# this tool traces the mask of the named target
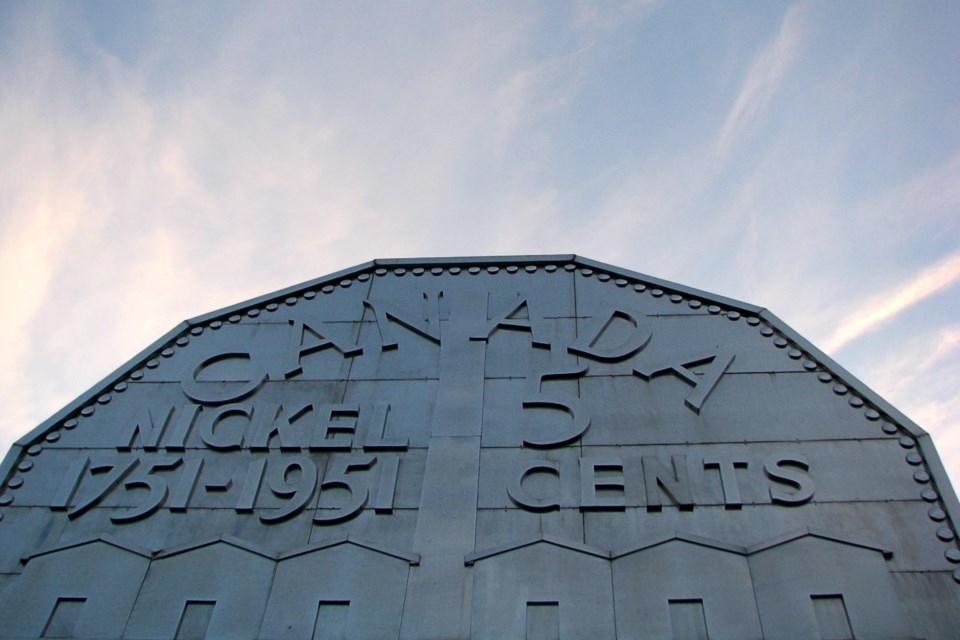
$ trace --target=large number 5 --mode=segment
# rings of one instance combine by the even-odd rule
[[[575,379],[586,375],[588,368],[586,364],[572,368],[540,374],[532,378],[533,393],[522,400],[523,409],[547,409],[558,410],[569,414],[571,419],[569,424],[550,434],[524,436],[523,445],[538,448],[549,448],[567,445],[581,437],[590,426],[591,418],[583,408],[579,398],[575,397],[561,397],[557,395],[542,393],[541,388],[544,381],[551,379]]]

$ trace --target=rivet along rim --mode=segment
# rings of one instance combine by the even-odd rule
[[[691,300],[688,302],[688,306],[692,309],[698,309],[702,306],[702,302],[698,300]]]
[[[517,273],[519,269],[516,265],[510,265],[506,267],[506,269],[507,273],[512,274]]]
[[[93,406],[87,406],[82,409],[81,410],[80,414],[86,417],[92,416],[95,412],[95,407]]]
[[[19,477],[13,477],[7,484],[8,488],[14,490],[19,489],[23,484],[23,479]]]
[[[304,299],[311,300],[315,298],[317,294],[317,292],[313,290],[309,290],[304,293],[303,296]]]
[[[656,288],[650,291],[651,295],[658,298],[663,296],[664,295],[664,291],[660,289]]]
[[[584,277],[589,277],[593,275],[593,270],[588,268],[583,268],[580,270],[580,274]]]
[[[788,346],[788,341],[781,337],[779,337],[774,340],[774,345],[778,348],[782,349]]]
[[[880,413],[875,410],[871,408],[865,409],[864,415],[868,420],[875,421],[880,418]]]
[[[161,356],[165,358],[169,358],[173,356],[175,352],[173,348],[169,347],[167,347],[161,351]]]
[[[720,306],[714,305],[710,305],[708,308],[708,312],[712,314],[719,314],[721,310]]]
[[[771,327],[763,326],[760,331],[761,335],[765,336],[766,337],[770,337],[774,335],[774,331]]]
[[[954,532],[948,527],[944,526],[938,528],[936,534],[939,539],[945,542],[952,541],[955,537]]]
[[[816,370],[818,365],[814,362],[810,360],[805,360],[803,363],[803,368],[806,370],[810,371],[814,371]]]
[[[925,501],[931,503],[937,501],[939,497],[936,491],[932,489],[928,488],[921,491],[921,498]]]
[[[609,274],[605,273],[599,273],[597,277],[598,280],[604,282],[608,281],[612,278]]]
[[[443,268],[441,267],[435,267],[431,269],[431,274],[437,276],[441,275],[443,272]]]
[[[294,296],[292,296],[285,299],[284,302],[287,306],[293,306],[297,304],[298,300],[298,298]]]
[[[393,269],[393,273],[398,276],[402,276],[406,274],[406,269],[401,267],[400,267]]]
[[[882,430],[886,433],[892,435],[898,433],[899,430],[897,426],[892,423],[888,422],[884,422],[882,425]]]
[[[922,470],[917,470],[913,475],[914,480],[918,483],[923,484],[930,482],[930,476],[926,471]]]
[[[833,392],[838,395],[842,395],[847,394],[848,390],[846,386],[842,384],[837,384],[832,387]]]
[[[739,312],[735,311],[731,311],[727,313],[727,318],[732,321],[736,321],[740,319],[741,315]]]
[[[370,275],[368,272],[364,272],[357,275],[356,279],[361,282],[366,282],[370,279]]]
[[[487,272],[491,274],[495,274],[499,272],[500,269],[499,266],[493,265],[487,267]]]
[[[553,264],[549,264],[544,267],[544,268],[548,273],[552,273],[556,271],[557,270],[557,266]]]
[[[374,272],[376,276],[383,276],[387,274],[387,270],[383,268],[379,268],[374,271]]]
[[[325,294],[329,294],[333,292],[334,290],[334,286],[332,285],[326,285],[321,288],[321,291]],[[403,274],[399,274],[397,275],[401,275]]]
[[[760,319],[756,317],[752,316],[748,317],[747,316],[746,322],[751,326],[756,326],[760,324]]]
[[[144,372],[141,370],[135,370],[130,374],[130,378],[135,381],[142,379],[144,376]]]
[[[908,449],[912,449],[916,444],[914,440],[908,436],[901,436],[898,441],[901,447]]]
[[[537,270],[537,266],[535,265],[526,265],[523,269],[528,273],[535,273]]]
[[[447,271],[452,275],[457,275],[462,272],[460,267],[452,267]]]
[[[468,269],[468,273],[472,275],[475,275],[480,273],[480,267],[476,266],[473,266]]]
[[[8,494],[3,494],[5,495],[0,496],[0,506],[7,506],[13,503],[14,499],[12,495]]]
[[[936,522],[943,522],[946,518],[946,514],[941,508],[937,507],[932,507],[928,512],[928,517],[932,520]]]
[[[953,573],[952,576],[955,582],[956,582],[960,585],[960,569],[956,569]]]
[[[633,289],[637,292],[643,293],[646,289],[646,287],[644,284],[638,283],[633,285]]]
[[[52,443],[59,441],[61,434],[57,431],[52,431],[45,436],[45,441]]]
[[[672,303],[677,304],[683,301],[683,296],[678,294],[672,294],[669,298]]]
[[[100,404],[106,404],[110,402],[112,398],[111,394],[107,393],[101,395],[97,398],[97,402]]]
[[[576,269],[576,265],[572,263],[566,263],[563,268],[567,271],[572,271]]]
[[[621,278],[615,280],[615,284],[619,287],[625,287],[628,283],[629,282],[625,279]]]
[[[830,373],[824,372],[818,373],[818,380],[823,383],[827,383],[831,382],[833,378]]]
[[[212,330],[216,330],[220,329],[222,325],[222,321],[218,320],[214,320],[209,325]]]
[[[204,330],[202,326],[195,326],[191,328],[190,333],[195,336],[202,335],[203,331]]]
[[[343,280],[342,280],[338,283],[340,287],[345,288],[349,288],[352,284],[352,280],[350,279],[345,279]]]
[[[923,460],[921,456],[916,452],[909,452],[905,457],[906,462],[912,465],[917,466],[921,464]]]
[[[234,314],[234,315],[229,316],[228,321],[233,324],[239,323],[241,320],[241,316],[238,314]]]
[[[279,304],[275,302],[272,302],[268,304],[265,307],[268,312],[274,312],[279,308]]]
[[[258,317],[260,314],[260,310],[257,308],[251,308],[253,309],[249,309],[246,313],[247,316],[253,318]]]
[[[944,554],[947,560],[954,563],[960,563],[960,550],[955,548],[951,548],[946,550],[945,554]]]
[[[791,359],[798,360],[803,356],[801,355],[803,355],[801,351],[797,349],[791,349],[788,351],[788,355]]]
[[[176,343],[178,346],[183,347],[187,346],[189,344],[190,340],[189,336],[184,335],[177,338]]]
[[[861,407],[865,404],[862,399],[856,396],[852,396],[848,401],[848,404],[852,407],[857,408]]]
[[[31,446],[27,449],[28,455],[32,456],[36,456],[40,454],[43,450],[43,446],[39,444],[35,444]]]
[[[25,461],[20,462],[17,468],[20,471],[25,473],[30,471],[34,467],[33,462],[28,460],[23,460]]]
[[[78,421],[75,419],[69,419],[63,423],[63,427],[68,430],[72,430],[78,426]]]
[[[411,273],[415,276],[420,276],[424,274],[425,272],[424,268],[420,267],[416,267],[411,270]]]

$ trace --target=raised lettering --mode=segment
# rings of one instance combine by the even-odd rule
[[[245,352],[226,352],[207,357],[199,363],[191,375],[181,381],[182,390],[188,397],[197,402],[209,405],[218,405],[238,400],[253,394],[267,378],[267,373],[255,365],[247,380],[232,381],[218,381],[200,382],[198,379],[203,371],[210,366],[229,360],[240,360],[253,362],[250,354]]]
[[[91,495],[85,500],[75,505],[67,514],[70,519],[78,517],[101,502],[108,493],[124,480],[124,479],[140,462],[140,458],[134,458],[122,464],[106,464],[90,465],[89,470],[91,475],[105,475],[104,481],[97,492]]]
[[[130,451],[134,446],[138,433],[144,450],[156,450],[158,446],[163,433],[174,412],[174,407],[170,406],[155,412],[147,407],[140,407],[137,417],[133,421],[133,426],[128,440],[123,444],[118,445],[117,449],[121,451]]]
[[[253,511],[262,481],[266,465],[266,459],[252,461],[248,466],[235,510],[237,513],[248,513]]]
[[[684,400],[686,406],[699,414],[705,401],[717,384],[720,378],[727,370],[734,359],[734,353],[718,350],[699,353],[668,361],[662,361],[651,363],[646,363],[639,367],[634,367],[634,373],[644,379],[649,380],[658,375],[668,373],[676,375],[694,387],[693,391]],[[703,364],[709,362],[710,366],[701,376],[687,367],[694,365]]]
[[[644,348],[651,339],[652,333],[639,319],[643,314],[603,304],[600,308],[599,312],[587,325],[576,341],[567,348],[569,352],[595,360],[607,362],[614,362],[624,360]],[[617,319],[625,321],[630,327],[626,336],[613,345],[600,346],[603,340]]]
[[[564,412],[571,417],[568,424],[551,433],[540,435],[529,435],[523,438],[524,445],[536,448],[551,448],[569,444],[581,437],[590,426],[591,418],[582,406],[580,399],[576,397],[563,397],[553,394],[547,394],[540,392],[543,382],[550,379],[575,379],[586,375],[588,368],[586,365],[541,374],[531,378],[533,393],[522,400],[522,408],[527,409],[547,409]],[[525,431],[531,431],[528,425]]]
[[[279,483],[272,480],[268,483],[272,492],[279,497],[289,498],[284,506],[275,510],[269,514],[260,516],[260,521],[266,524],[279,523],[291,518],[300,513],[313,496],[316,489],[318,476],[316,464],[309,458],[301,457],[287,462],[278,474]],[[295,470],[296,479],[291,482],[290,475]]]
[[[341,464],[328,466],[320,492],[322,498],[324,492],[337,488],[345,489],[350,495],[350,501],[345,505],[333,508],[321,507],[318,500],[317,510],[313,520],[315,524],[333,524],[345,521],[358,515],[364,508],[368,500],[369,492],[366,486],[362,486],[349,476],[353,471],[370,469],[377,461],[376,456],[360,456],[340,459]]]
[[[648,512],[657,512],[662,510],[662,494],[666,494],[668,498],[682,510],[691,510],[694,506],[690,486],[688,469],[685,455],[672,455],[669,469],[657,456],[642,456],[641,461],[643,468],[643,472],[646,497],[646,508]]]
[[[279,441],[280,449],[284,451],[296,451],[302,448],[297,441],[291,422],[295,421],[310,409],[311,405],[307,403],[295,406],[291,409],[285,408],[282,404],[270,403],[255,406],[254,413],[256,427],[254,436],[248,447],[253,451],[264,451],[269,449],[270,440],[277,436]]]
[[[581,492],[580,511],[604,510],[625,510],[625,502],[623,468],[622,460],[618,457],[607,457],[605,458],[579,458],[580,470]],[[601,496],[599,491],[609,492]],[[608,474],[603,476],[598,475],[601,473]],[[610,492],[616,492],[611,496]]]
[[[392,406],[388,403],[375,403],[370,414],[368,437],[363,446],[364,451],[406,451],[408,447],[408,438],[385,438],[388,416]]]
[[[153,472],[174,469],[182,463],[182,458],[165,458],[156,460],[149,465],[144,473],[124,483],[124,488],[129,491],[138,488],[146,488],[149,492],[147,498],[141,505],[123,513],[111,516],[110,520],[115,523],[120,524],[132,522],[148,517],[159,509],[168,495],[168,488],[165,479],[155,476]]]
[[[555,461],[539,460],[521,462],[517,472],[513,474],[513,482],[507,486],[508,497],[519,507],[535,512],[546,512],[559,509],[560,504],[558,497],[548,498],[538,498],[530,495],[523,487],[524,480],[529,476],[535,474],[550,474],[559,478],[559,464]]]
[[[703,465],[704,469],[710,469],[714,468],[718,469],[721,482],[721,487],[723,492],[725,508],[730,509],[739,509],[742,505],[735,469],[748,467],[747,461],[738,458],[722,457],[704,458]]]
[[[324,405],[317,408],[317,419],[312,440],[309,446],[310,451],[349,451],[352,447],[352,438],[346,434],[354,434],[356,430],[356,419],[359,414],[359,407],[355,405]],[[338,418],[354,418],[351,422],[334,421]]]
[[[302,357],[329,348],[333,348],[345,358],[363,354],[363,349],[359,347],[346,345],[333,339],[327,335],[327,329],[323,327],[324,322],[310,319],[310,324],[301,319],[290,319],[289,323],[293,326],[284,360],[284,374],[287,379],[303,372],[301,361]]]
[[[519,331],[528,331],[531,335],[531,342],[534,347],[549,349],[550,343],[546,338],[546,331],[542,317],[533,313],[526,298],[519,298],[509,306],[505,312],[489,320],[483,333],[471,336],[469,340],[480,341],[488,341],[495,332],[500,329]]]
[[[176,512],[185,512],[188,506],[198,482],[200,473],[202,469],[204,461],[202,458],[195,458],[186,461],[180,479],[167,504],[167,508],[171,511]]]
[[[373,506],[376,513],[385,514],[389,514],[393,512],[394,500],[399,470],[400,458],[395,456],[389,457],[378,457],[378,464],[381,468],[381,475],[376,500]]]
[[[386,304],[382,302],[375,303],[369,300],[363,300],[363,305],[373,312],[380,337],[381,349],[385,351],[397,348],[398,344],[392,328],[394,324],[406,329],[415,335],[419,336],[437,345],[441,344],[439,313],[439,301],[443,296],[443,292],[438,292],[432,300],[427,293],[421,294],[426,303],[426,320],[419,323],[404,318],[394,311],[387,308]]]
[[[253,406],[249,404],[232,404],[219,407],[214,410],[205,413],[205,419],[201,421],[200,433],[202,441],[210,448],[224,451],[242,449],[246,429],[253,412]],[[225,429],[217,429],[221,422],[232,416],[241,416],[246,420],[242,421],[240,428],[234,427],[231,433],[221,433]]]
[[[772,456],[764,462],[764,471],[768,478],[775,484],[769,487],[769,493],[773,503],[788,505],[800,505],[806,503],[813,497],[815,488],[812,478],[805,473],[809,470],[809,465],[804,457],[797,455]],[[783,486],[792,487],[792,491],[785,491]]]

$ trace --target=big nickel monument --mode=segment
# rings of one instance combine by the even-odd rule
[[[379,260],[184,322],[17,443],[0,469],[0,638],[507,639],[511,638],[776,639],[875,638],[960,638],[960,552],[957,545],[958,501],[927,434],[769,312],[753,306],[571,255],[501,258]]]

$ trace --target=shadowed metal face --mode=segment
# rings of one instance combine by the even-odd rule
[[[186,322],[21,441],[4,462],[0,514],[0,573],[5,631],[13,637],[511,638],[582,637],[664,638],[949,637],[960,624],[960,557],[955,538],[956,499],[926,434],[763,309],[572,256],[375,262]]]

